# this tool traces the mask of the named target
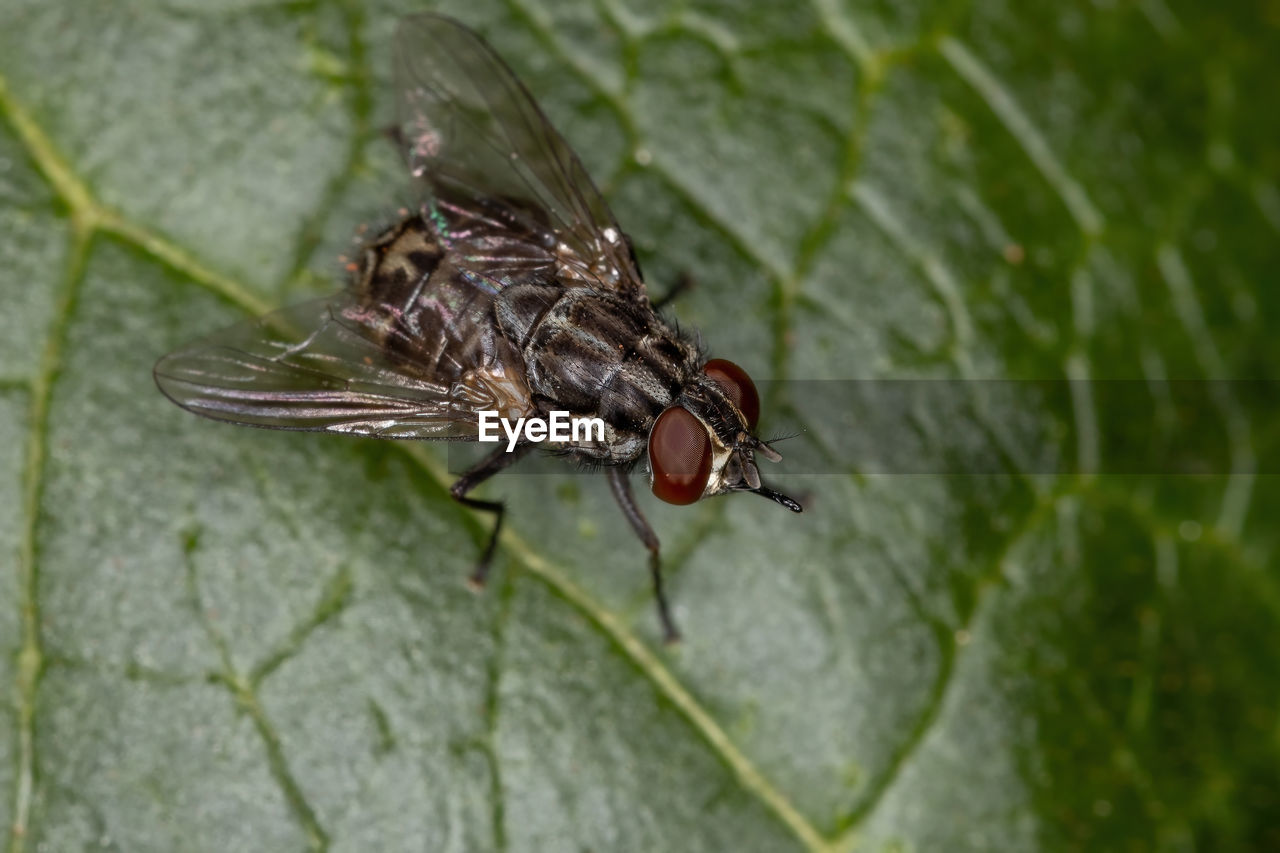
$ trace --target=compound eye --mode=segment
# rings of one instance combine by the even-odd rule
[[[651,430],[648,447],[650,465],[653,473],[652,490],[657,497],[672,504],[683,505],[694,503],[702,497],[710,475],[712,460],[711,440],[706,428],[693,414],[680,406],[673,406],[660,413]]]
[[[703,367],[703,372],[720,386],[745,418],[749,429],[754,430],[760,413],[760,404],[758,392],[753,382],[744,370],[733,362],[723,359],[712,359]]]

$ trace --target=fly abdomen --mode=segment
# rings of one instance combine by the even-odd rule
[[[446,261],[447,252],[430,222],[414,214],[382,232],[365,246],[353,285],[357,304],[355,318],[399,370],[451,387],[473,375],[504,375],[516,365],[518,348],[512,348],[492,322],[492,293],[484,287],[478,286],[452,263]],[[506,400],[504,406],[519,409],[515,402]]]
[[[365,301],[387,305],[398,305],[406,314],[410,310],[421,286],[435,271],[444,255],[444,251],[429,227],[420,217],[413,216],[399,222],[368,243],[363,250],[355,286],[358,293]]]

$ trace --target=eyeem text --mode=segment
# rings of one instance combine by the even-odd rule
[[[478,441],[483,442],[497,442],[501,440],[499,425],[507,438],[507,452],[512,452],[522,436],[527,441],[536,443],[550,440],[554,442],[604,441],[605,427],[603,419],[596,417],[576,417],[565,411],[551,411],[549,418],[532,417],[518,418],[514,421],[501,417],[499,411],[483,410],[479,414]]]

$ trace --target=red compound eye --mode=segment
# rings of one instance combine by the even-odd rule
[[[743,369],[734,363],[724,359],[712,359],[703,367],[703,372],[717,383],[743,415],[746,420],[749,429],[754,430],[759,418],[760,408],[759,396],[755,385]]]
[[[660,414],[652,427],[648,444],[649,460],[653,475],[652,490],[657,497],[672,504],[682,505],[694,503],[702,497],[710,475],[712,459],[711,440],[706,428],[693,414],[680,406],[673,406]]]

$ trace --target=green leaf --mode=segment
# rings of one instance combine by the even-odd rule
[[[674,313],[757,377],[787,380],[952,379],[969,416],[925,409],[908,429],[926,458],[945,458],[982,438],[1000,449],[995,474],[875,475],[846,452],[884,409],[873,395],[849,410],[815,411],[795,384],[771,384],[764,429],[801,428],[769,480],[806,498],[801,517],[744,497],[679,508],[641,501],[663,540],[683,645],[661,646],[640,547],[596,476],[504,476],[484,488],[511,508],[493,584],[478,596],[463,584],[489,524],[452,504],[442,449],[238,429],[193,418],[161,398],[149,375],[156,357],[228,322],[338,286],[357,226],[389,223],[409,194],[384,128],[393,114],[388,46],[402,3],[0,0],[0,547],[0,676],[0,820],[9,850],[343,849],[436,850],[1266,849],[1280,847],[1277,509],[1278,413],[1239,385],[1202,383],[1201,475],[1127,474],[1114,437],[1137,436],[1137,459],[1154,458],[1170,408],[1167,380],[1273,379],[1280,359],[1280,166],[1273,92],[1280,19],[1266,4],[1062,3],[840,4],[449,3],[448,10],[490,37],[583,157],[635,241],[655,292],[687,270],[699,283]],[[1099,380],[1062,401],[984,391],[978,379]]]

